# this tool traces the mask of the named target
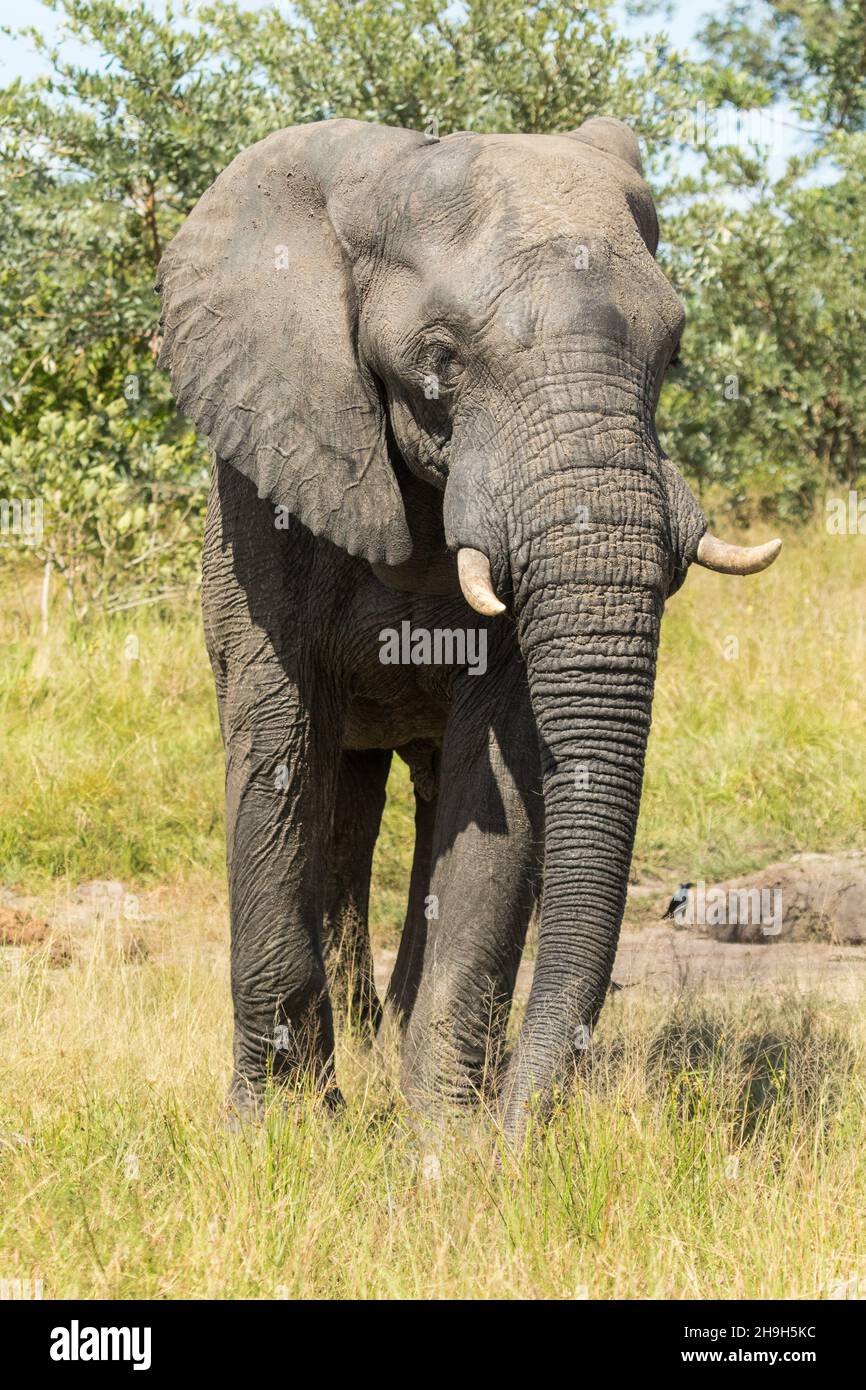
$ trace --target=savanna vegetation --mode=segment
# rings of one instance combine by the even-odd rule
[[[402,1116],[392,1038],[371,1051],[343,1020],[337,1061],[349,1106],[338,1122],[302,1102],[288,1124],[275,1114],[263,1130],[232,1136],[220,1124],[232,1033],[222,841],[221,762],[211,681],[196,614],[142,609],[39,631],[38,578],[26,573],[4,589],[0,686],[7,755],[0,793],[0,843],[5,883],[27,893],[35,915],[58,921],[81,880],[117,878],[137,896],[133,930],[144,951],[119,951],[116,920],[97,916],[65,966],[57,967],[50,944],[9,955],[0,979],[2,1267],[60,1297],[848,1297],[862,1295],[865,1254],[863,1121],[866,1081],[862,1002],[795,993],[708,997],[686,990],[658,999],[633,990],[611,996],[594,1043],[590,1076],[562,1102],[549,1133],[502,1172],[490,1167],[490,1127],[483,1118],[425,1152]],[[866,698],[866,649],[857,538],[788,536],[785,560],[752,588],[699,571],[669,605],[635,868],[675,882],[743,870],[798,849],[861,845],[866,796],[864,740],[851,737]],[[411,819],[409,777],[397,762],[376,863],[372,928],[377,953],[396,944],[407,885]]]
[[[0,546],[0,889],[50,921],[87,880],[116,880],[135,894],[140,952],[120,952],[113,924],[100,918],[64,965],[44,947],[0,952],[0,1268],[8,1278],[43,1279],[47,1297],[835,1297],[866,1284],[863,1121],[866,1075],[862,1010],[821,995],[645,999],[632,991],[610,997],[585,1078],[523,1155],[494,1169],[485,1119],[449,1134],[429,1153],[408,1128],[398,1100],[392,1039],[371,1051],[344,1025],[338,1062],[349,1106],[336,1123],[310,1105],[237,1136],[218,1123],[231,1051],[219,734],[194,592],[208,460],[155,365],[159,342],[153,275],[162,249],[199,195],[237,151],[277,126],[336,114],[447,130],[559,130],[603,111],[633,120],[641,135],[663,226],[662,259],[688,307],[689,327],[661,401],[660,434],[720,529],[781,527],[784,559],[757,581],[733,582],[696,570],[667,611],[634,875],[675,882],[741,873],[796,851],[859,848],[866,811],[866,649],[861,534],[827,532],[825,502],[863,486],[866,421],[866,14],[840,0],[781,0],[717,9],[703,27],[700,56],[677,52],[665,37],[662,6],[648,5],[659,34],[639,40],[617,26],[612,5],[420,0],[298,0],[289,19],[268,8],[121,5],[112,0],[48,0],[90,56],[73,60],[37,33],[47,76],[0,91],[0,498],[41,499],[45,525],[33,544]],[[412,838],[408,774],[396,761],[375,870],[372,926],[377,951],[394,947],[401,920]],[[803,137],[780,174],[735,114],[778,104]]]

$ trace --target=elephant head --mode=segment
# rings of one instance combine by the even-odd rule
[[[459,584],[473,609],[515,621],[540,738],[545,812],[544,896],[534,989],[505,1092],[506,1120],[513,1132],[533,1095],[548,1096],[594,1022],[607,985],[623,910],[642,781],[663,605],[694,561],[727,573],[751,573],[775,559],[779,541],[750,551],[714,540],[695,499],[658,444],[653,416],[666,370],[678,347],[684,318],[679,300],[655,261],[658,225],[633,132],[618,121],[597,117],[569,134],[538,136],[455,134],[437,142],[414,132],[340,120],[280,131],[240,155],[208,191],[171,245],[160,266],[165,335],[161,363],[170,368],[178,403],[210,438],[215,452],[254,481],[260,495],[290,510],[309,530],[373,564],[387,583],[435,590]]]

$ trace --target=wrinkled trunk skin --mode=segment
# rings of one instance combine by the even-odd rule
[[[619,473],[620,503],[632,513],[607,542],[621,551],[593,554],[588,532],[570,539],[566,529],[550,538],[524,574],[525,595],[520,616],[520,640],[527,664],[531,698],[541,742],[545,824],[544,887],[537,962],[529,1004],[504,1091],[504,1118],[507,1135],[518,1136],[534,1103],[546,1110],[558,1084],[567,1080],[575,1060],[585,1049],[609,985],[624,907],[650,725],[660,613],[653,587],[630,580],[615,582],[613,573],[634,547],[636,573],[642,569],[638,548],[653,546],[656,529],[652,510],[637,484],[643,452],[636,449],[637,477]],[[606,485],[598,478],[594,495]]]
[[[544,1114],[585,1050],[608,988],[624,909],[650,723],[660,622],[671,558],[669,509],[645,384],[626,378],[610,383],[610,357],[606,358],[605,400],[582,409],[544,401],[544,389],[524,398],[520,435],[534,421],[534,446],[513,471],[514,489],[507,515],[507,560],[499,565],[499,581],[510,571],[519,641],[527,666],[531,700],[540,738],[545,814],[544,884],[538,955],[528,1009],[500,1097],[506,1137],[519,1141],[534,1110]]]
[[[587,1046],[609,985],[624,908],[634,835],[638,815],[652,699],[658,624],[650,596],[618,595],[612,611],[609,594],[582,601],[579,615],[565,611],[554,590],[538,593],[525,632],[531,696],[542,746],[545,829],[544,884],[538,953],[529,1005],[504,1089],[503,1116],[507,1136],[518,1139],[534,1106],[544,1114],[560,1084],[567,1083],[576,1060]]]

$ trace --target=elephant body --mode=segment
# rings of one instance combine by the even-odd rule
[[[476,1094],[501,1039],[541,865],[542,804],[537,736],[514,627],[475,614],[460,593],[453,556],[453,595],[410,594],[384,584],[365,561],[351,557],[291,519],[285,531],[274,528],[274,510],[232,466],[217,462],[213,472],[203,564],[203,611],[226,752],[227,833],[233,928],[233,986],[236,1012],[234,1104],[246,1108],[269,1064],[276,1075],[294,1076],[312,1060],[321,1085],[333,1093],[333,1027],[323,948],[329,943],[349,969],[350,1007],[361,1025],[380,1021],[367,932],[369,878],[392,752],[396,750],[410,767],[416,802],[416,843],[410,899],[387,1002],[404,1028],[412,1017],[429,931],[441,933],[439,977],[448,944],[479,1007],[467,998],[460,1005],[477,1032],[459,1080],[467,1097]],[[382,664],[380,633],[400,630],[407,621],[416,632],[483,630],[488,636],[483,678],[456,664]],[[465,933],[453,929],[476,913],[479,959],[473,966]]]
[[[353,1007],[372,1024],[379,1018],[366,930],[370,867],[393,750],[409,762],[416,794],[416,842],[406,922],[387,1002],[404,1025],[404,1088],[421,1110],[496,1089],[508,1135],[519,1139],[534,1104],[547,1105],[585,1046],[607,990],[621,920],[640,794],[663,606],[694,560],[743,573],[769,564],[771,547],[744,555],[709,538],[702,512],[655,437],[654,406],[683,328],[682,306],[654,260],[658,230],[634,135],[619,122],[598,117],[570,134],[543,137],[457,134],[438,142],[414,132],[338,120],[279,132],[239,156],[204,196],[164,255],[159,272],[167,365],[179,404],[211,440],[214,464],[203,560],[203,608],[226,755],[226,810],[235,1023],[233,1104],[257,1107],[269,1072],[290,1083],[307,1074],[334,1100],[333,1018],[322,943],[353,965]],[[516,972],[543,871],[538,961],[525,1021],[504,1079],[498,1066]],[[466,660],[439,659],[423,645],[438,633],[453,656],[465,638]],[[385,661],[387,633],[401,637]]]

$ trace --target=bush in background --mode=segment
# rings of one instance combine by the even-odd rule
[[[25,34],[44,56],[46,76],[0,90],[0,235],[7,253],[0,271],[0,499],[39,497],[45,506],[45,530],[34,552],[62,573],[75,611],[153,601],[190,584],[206,493],[207,453],[175,411],[165,376],[154,368],[160,340],[153,280],[163,248],[204,190],[237,152],[277,127],[339,115],[421,128],[546,131],[571,128],[593,113],[628,118],[642,136],[666,239],[660,254],[690,314],[679,367],[670,375],[658,414],[661,439],[711,511],[730,509],[743,521],[758,513],[804,522],[827,493],[861,483],[866,405],[862,344],[866,325],[866,14],[837,0],[765,0],[746,11],[735,4],[703,29],[704,62],[673,50],[663,32],[641,42],[618,31],[610,2],[468,0],[456,7],[433,0],[298,0],[288,18],[273,8],[166,6],[164,14],[110,0],[44,0],[92,57],[80,64],[36,30]],[[719,114],[769,107],[779,100],[810,133],[808,150],[771,181],[764,148],[718,121]]]

